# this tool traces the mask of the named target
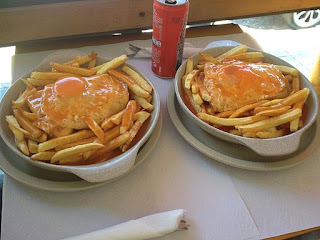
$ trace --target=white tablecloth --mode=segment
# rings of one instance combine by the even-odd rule
[[[318,170],[320,166],[318,149],[315,155],[304,163],[291,169],[274,172],[252,172],[227,166],[205,156],[190,146],[179,134],[174,127],[168,115],[166,107],[166,97],[172,81],[158,78],[151,72],[150,59],[132,59],[128,62],[144,73],[155,85],[161,97],[161,109],[163,117],[163,126],[160,138],[155,148],[143,164],[126,176],[114,182],[94,189],[71,193],[56,193],[32,189],[6,176],[3,189],[2,232],[2,240],[31,239],[56,239],[73,236],[107,227],[125,221],[158,212],[181,208],[187,209],[186,217],[191,226],[189,230],[176,232],[158,239],[176,240],[181,239],[200,240],[223,239],[259,239],[301,230],[320,225],[320,191],[319,187],[320,177]],[[52,51],[16,55],[14,59],[14,77],[19,77],[34,67]],[[224,35],[226,36],[186,39],[195,46],[202,47],[213,41],[223,39],[237,41],[258,48],[256,42],[246,34]],[[80,49],[86,51],[96,51],[102,56],[113,57],[124,53],[127,43],[87,47]],[[148,46],[151,41],[135,41],[136,44]]]

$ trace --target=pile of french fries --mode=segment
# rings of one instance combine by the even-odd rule
[[[295,69],[290,67],[279,65],[275,65],[283,74],[288,81],[292,91],[288,97],[281,99],[264,100],[244,106],[233,111],[219,112],[215,112],[213,107],[209,104],[211,97],[205,88],[203,82],[205,76],[204,71],[205,64],[220,64],[225,61],[234,59],[245,62],[261,62],[264,57],[262,52],[248,52],[247,46],[243,45],[239,45],[226,52],[219,56],[214,57],[203,52],[199,53],[202,59],[198,63],[194,63],[192,58],[187,59],[185,74],[182,78],[182,85],[185,95],[199,118],[205,122],[215,127],[226,131],[235,135],[252,138],[273,138],[286,135],[296,131],[303,126],[302,112],[304,104],[308,97],[309,93],[309,88],[300,89],[300,85],[299,72]]]
[[[62,63],[51,62],[52,71],[46,72],[32,72],[29,78],[20,80],[26,84],[26,89],[16,100],[12,101],[12,105],[13,115],[6,116],[7,123],[14,135],[16,144],[19,149],[33,160],[42,161],[54,164],[58,164],[62,165],[94,163],[101,162],[115,156],[115,152],[121,153],[129,149],[134,139],[142,126],[150,116],[154,108],[151,102],[152,100],[153,88],[139,73],[124,64],[128,58],[125,54],[111,60],[101,65],[97,65],[97,53],[93,52],[91,54],[83,56],[78,56],[74,59],[68,62]],[[78,116],[83,117],[88,126],[88,129],[79,130],[57,127],[53,129],[48,129],[48,124],[40,119],[38,115],[28,106],[27,101],[28,97],[34,94],[41,96],[43,88],[48,85],[53,84],[59,79],[68,76],[81,76],[85,77],[103,74],[108,74],[127,84],[129,91],[130,98],[125,108],[118,113],[105,119],[100,125],[89,116]]]

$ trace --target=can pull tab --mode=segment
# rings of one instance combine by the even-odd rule
[[[175,0],[165,0],[165,3],[170,4],[176,4],[178,2]]]

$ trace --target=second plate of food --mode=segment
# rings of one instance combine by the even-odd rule
[[[318,100],[316,92],[308,80],[288,63],[270,54],[253,49],[243,45],[233,46],[221,46],[208,48],[185,61],[179,68],[175,77],[175,92],[179,103],[188,118],[196,125],[213,136],[217,137],[229,142],[239,143],[246,146],[260,155],[265,156],[284,156],[297,151],[303,133],[309,129],[315,121],[318,113]]]
[[[319,123],[315,122],[307,131],[303,133],[298,150],[291,154],[283,156],[274,156],[270,157],[262,156],[245,146],[235,143],[225,141],[208,133],[198,126],[189,118],[181,107],[175,95],[174,84],[172,84],[167,99],[167,108],[171,119],[178,132],[188,143],[202,153],[211,158],[227,165],[247,170],[264,171],[272,171],[286,169],[297,165],[307,160],[319,150],[319,145],[320,133],[318,125]]]

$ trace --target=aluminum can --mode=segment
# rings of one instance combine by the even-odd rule
[[[153,23],[152,46],[152,71],[158,76],[162,78],[173,78],[177,70],[182,63],[182,59],[186,27],[188,16],[189,4],[188,0],[154,0],[153,9]]]

